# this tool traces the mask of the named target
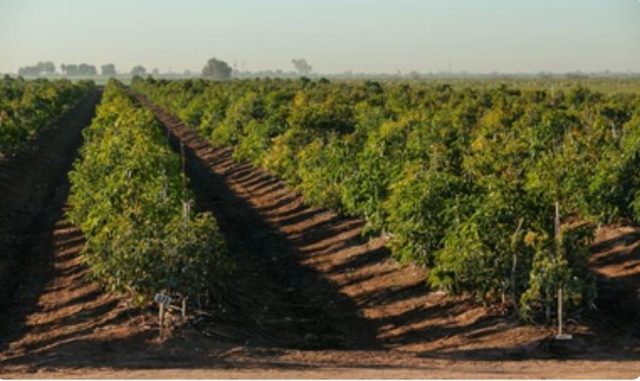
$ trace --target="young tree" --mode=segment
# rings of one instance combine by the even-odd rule
[[[215,58],[211,58],[204,67],[202,71],[202,75],[204,78],[216,80],[227,80],[231,78],[232,69],[225,61],[219,60]]]

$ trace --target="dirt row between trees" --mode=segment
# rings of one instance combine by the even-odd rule
[[[125,299],[106,293],[83,276],[86,272],[77,255],[82,245],[82,236],[60,216],[67,188],[62,187],[48,222],[39,231],[44,252],[54,256],[50,266],[35,266],[45,287],[27,294],[32,301],[18,303],[31,306],[20,334],[3,344],[0,360],[0,372],[3,376],[56,377],[131,377],[150,378],[241,377],[284,378],[369,377],[420,378],[441,377],[474,378],[497,377],[630,378],[640,376],[639,344],[625,336],[604,335],[597,326],[572,323],[568,326],[577,337],[575,349],[558,353],[548,339],[554,328],[522,326],[499,309],[482,308],[465,298],[452,298],[426,288],[424,269],[400,265],[390,259],[381,237],[361,238],[362,221],[341,217],[330,211],[305,207],[301,197],[268,173],[232,160],[230,149],[215,149],[176,119],[140,98],[167,127],[176,151],[183,141],[191,183],[196,193],[198,209],[214,212],[237,264],[224,301],[215,310],[197,314],[184,326],[160,340],[153,311],[134,310]]]
[[[96,104],[99,99],[99,91],[94,91],[75,105],[71,110],[43,130],[30,145],[29,150],[15,157],[0,162],[0,311],[4,308],[10,300],[19,278],[15,276],[31,258],[25,254],[32,244],[32,233],[36,230],[40,218],[54,194],[54,189],[61,183],[73,160],[74,154],[81,142],[81,131],[91,118]]]

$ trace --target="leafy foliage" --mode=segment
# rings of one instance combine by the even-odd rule
[[[156,292],[163,291],[191,297],[215,296],[224,285],[224,277],[230,268],[227,251],[215,220],[209,213],[196,213],[191,210],[192,196],[184,186],[186,180],[181,170],[180,157],[171,151],[158,123],[150,112],[135,104],[114,80],[108,83],[93,123],[84,133],[85,143],[70,175],[71,187],[69,219],[81,229],[87,241],[82,255],[95,277],[112,289],[131,293],[141,301],[145,301]]]
[[[633,94],[602,94],[580,86],[550,90],[515,88],[504,85],[463,88],[437,83],[311,81],[305,78],[298,80],[263,79],[203,84],[188,81],[166,82],[138,81],[134,87],[209,137],[214,145],[233,145],[234,156],[273,171],[304,194],[307,201],[365,219],[368,228],[389,234],[389,245],[396,258],[425,264],[430,268],[429,283],[452,292],[468,292],[487,302],[509,299],[525,318],[533,318],[550,303],[546,294],[562,286],[573,307],[588,306],[593,299],[593,282],[585,268],[592,230],[564,231],[559,246],[555,232],[554,203],[559,202],[565,228],[570,220],[604,222],[626,217],[640,221],[639,133],[640,98]],[[207,115],[198,122],[184,116],[185,111]]]
[[[51,121],[68,110],[93,87],[93,82],[79,82],[75,84],[67,80],[60,80],[52,81],[45,79],[26,81],[20,78],[16,79],[7,76],[0,81],[0,158],[13,156],[28,149],[35,138],[42,129],[51,125]]]

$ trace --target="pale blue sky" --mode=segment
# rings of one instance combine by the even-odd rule
[[[292,70],[291,57],[305,57],[318,72],[332,73],[352,70],[356,72],[435,71],[448,70],[450,61],[454,71],[490,72],[585,71],[640,71],[640,0],[300,0],[107,0],[0,0],[0,72],[15,71],[19,66],[52,59],[56,64],[85,62],[97,65],[114,61],[119,70],[128,70],[136,64],[180,71],[187,69],[200,70],[207,58],[215,56],[231,63],[235,60],[249,70],[275,69]]]

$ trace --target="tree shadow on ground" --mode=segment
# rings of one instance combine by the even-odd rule
[[[302,254],[294,241],[266,219],[280,220],[280,225],[304,222],[319,213],[308,208],[298,209],[301,214],[292,216],[288,211],[279,216],[279,210],[291,210],[299,207],[299,196],[280,192],[283,188],[273,178],[246,164],[234,162],[229,151],[218,150],[217,155],[191,131],[173,119],[160,117],[171,132],[171,144],[178,151],[181,139],[185,144],[188,172],[196,196],[198,209],[212,212],[217,219],[236,265],[229,289],[233,290],[228,302],[234,306],[232,314],[243,316],[239,323],[261,334],[259,339],[271,345],[295,348],[376,348],[375,328],[361,316],[358,307],[351,299],[340,292],[339,288],[312,267],[301,264]],[[309,225],[303,232],[334,235],[341,233],[330,229],[341,220],[336,217],[318,223],[313,230]],[[255,206],[255,196],[242,191],[258,192],[271,203]]]

